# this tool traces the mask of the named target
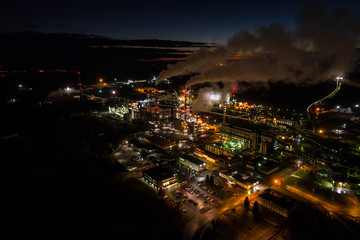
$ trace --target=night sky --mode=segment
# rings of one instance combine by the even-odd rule
[[[159,0],[117,0],[98,1],[94,0],[80,0],[51,1],[39,0],[27,1],[12,0],[1,4],[0,11],[0,32],[34,31],[45,32],[70,32],[99,35],[123,39],[164,39],[214,42],[222,42],[228,37],[239,31],[247,29],[251,30],[274,22],[282,24],[289,28],[294,28],[296,21],[296,16],[306,1],[302,0],[293,1],[287,0],[274,0],[236,1],[190,0],[177,1],[169,0],[165,1]],[[330,0],[322,2],[331,10],[339,5],[354,13],[360,13],[360,1],[356,0],[339,1]]]

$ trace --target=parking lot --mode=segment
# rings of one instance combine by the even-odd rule
[[[190,216],[195,216],[210,210],[211,209],[216,208],[220,206],[219,201],[211,194],[211,190],[209,193],[205,190],[197,187],[194,187],[190,185],[186,185],[178,189],[169,191],[166,192],[166,196],[164,198],[166,199],[174,205],[179,205],[182,212]]]

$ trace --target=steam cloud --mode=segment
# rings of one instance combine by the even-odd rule
[[[168,65],[166,70],[162,71],[157,79],[157,83],[167,78],[181,75],[196,74],[186,84],[186,88],[199,83],[224,81],[224,83],[241,82],[266,84],[270,81],[282,81],[299,85],[315,84],[325,80],[333,75],[346,72],[352,69],[358,57],[356,49],[360,34],[360,22],[358,18],[353,16],[342,8],[330,14],[325,7],[317,2],[305,4],[297,19],[297,29],[293,31],[286,30],[282,25],[275,24],[257,29],[255,33],[244,31],[237,33],[228,40],[226,45],[217,47],[213,49],[202,49],[188,57],[187,61]]]
[[[51,91],[48,96],[49,98],[54,97],[59,97],[66,96],[77,93],[80,93],[80,91],[76,89],[72,88],[60,88],[54,91]]]
[[[215,103],[219,103],[224,102],[226,98],[226,94],[228,94],[228,89],[226,88],[220,89],[218,86],[214,85],[215,86],[200,88],[199,90],[197,98],[192,102],[191,107],[191,111],[195,113],[201,112],[208,111],[212,109]]]

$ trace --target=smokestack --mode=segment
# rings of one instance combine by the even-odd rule
[[[159,123],[159,113],[158,98],[158,90],[156,87],[155,92],[155,118],[157,123]]]
[[[80,88],[79,87],[80,91],[80,101],[84,100],[83,99],[83,92],[81,78],[81,72],[77,72],[78,76],[78,85]]]
[[[185,90],[184,95],[185,100],[184,103],[184,109],[185,107],[184,113],[185,123],[187,119],[187,90]]]

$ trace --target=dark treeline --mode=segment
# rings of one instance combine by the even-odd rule
[[[151,239],[175,239],[180,235],[178,231],[181,217],[177,211],[169,207],[164,201],[160,200],[155,192],[135,179],[125,177],[123,168],[111,158],[112,149],[116,147],[125,135],[142,130],[141,127],[125,124],[117,124],[99,120],[86,115],[58,117],[59,114],[40,115],[45,119],[36,121],[31,114],[34,130],[28,129],[20,134],[16,139],[1,140],[1,220],[3,237],[9,234],[12,238],[43,239],[138,239],[146,236]],[[23,122],[31,117],[24,115]],[[21,119],[13,124],[23,124]],[[8,126],[12,124],[7,122]]]

